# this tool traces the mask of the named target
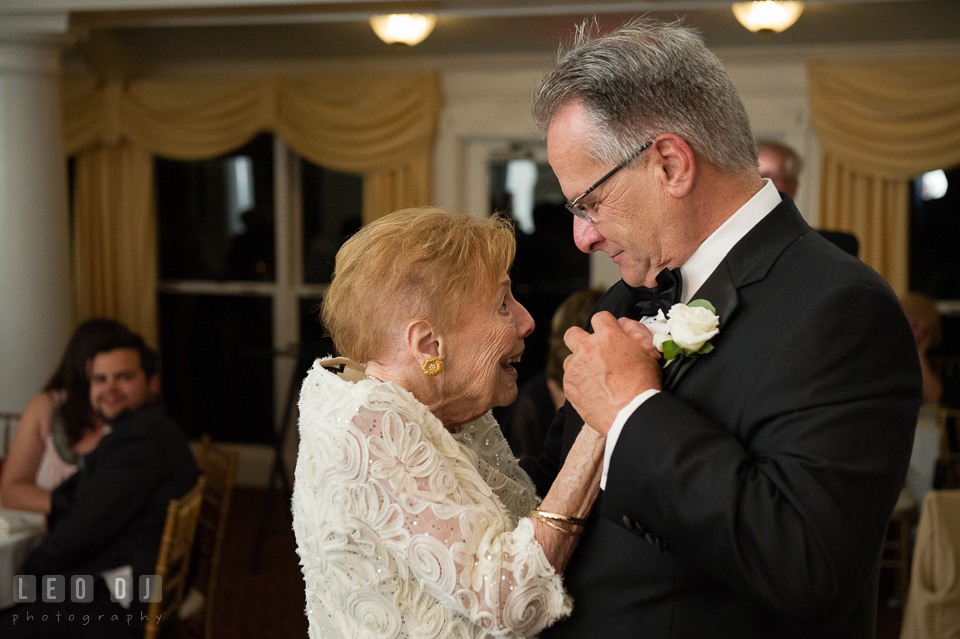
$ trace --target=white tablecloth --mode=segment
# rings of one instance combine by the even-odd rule
[[[926,405],[921,408],[914,440],[914,444],[905,482],[905,488],[909,493],[918,507],[922,507],[925,495],[933,486],[936,463],[939,452],[939,427],[937,417],[937,407]]]
[[[13,605],[13,577],[18,574],[27,557],[40,541],[45,531],[44,516],[34,513],[23,513],[0,508],[0,520],[9,520],[12,525],[10,531],[0,523],[0,610],[8,608]]]

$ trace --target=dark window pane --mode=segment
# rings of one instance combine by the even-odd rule
[[[169,411],[191,437],[195,438],[206,432],[215,440],[258,443],[271,443],[273,424],[273,394],[272,301],[267,297],[163,293],[159,296],[160,306],[162,381],[164,397]]]
[[[244,147],[218,158],[196,161],[176,161],[159,158],[155,159],[160,272],[160,279],[272,281],[275,273],[274,240],[273,137],[262,133]]]
[[[911,214],[910,263],[910,289],[938,299],[960,299],[960,252],[957,248],[960,244],[960,166],[944,171],[947,184],[946,192],[940,197],[933,197],[941,193],[924,189],[921,177],[913,181]]]
[[[329,355],[336,355],[332,341],[326,336],[325,331],[319,320],[319,306],[322,299],[312,297],[310,298],[301,298],[299,302],[300,331],[301,341],[301,351],[310,364],[317,357],[325,357]]]
[[[573,292],[589,286],[589,256],[578,249],[573,241],[573,217],[563,205],[565,199],[553,171],[547,163],[536,163],[536,180],[527,184],[533,188],[516,198],[510,191],[516,191],[518,182],[508,175],[508,161],[503,161],[490,164],[490,181],[492,212],[498,211],[513,214],[514,199],[523,199],[528,203],[529,211],[523,212],[517,211],[517,254],[511,273],[514,294],[518,301],[526,307],[536,322],[536,329],[525,341],[525,351],[522,364],[518,369],[518,382],[521,386],[531,377],[542,371],[546,362],[552,316],[561,302]]]
[[[362,197],[363,183],[362,176],[326,169],[301,158],[302,179],[304,283],[325,283],[330,281],[335,255],[344,240],[358,230],[362,224]]]

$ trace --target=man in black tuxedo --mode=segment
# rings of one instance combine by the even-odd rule
[[[37,577],[37,602],[24,604],[5,613],[1,624],[3,637],[142,637],[148,605],[139,599],[140,575],[153,575],[169,501],[184,496],[196,483],[198,470],[188,444],[178,426],[166,416],[157,398],[159,383],[156,352],[149,348],[139,336],[128,332],[103,345],[90,363],[90,400],[95,411],[110,429],[95,450],[81,458],[78,472],[52,492],[52,508],[48,520],[49,532],[25,563],[22,573]],[[64,575],[67,594],[64,603],[41,603],[41,577],[45,575]],[[72,575],[87,575],[94,578],[92,602],[72,602],[69,596]],[[111,594],[118,598],[121,590],[133,598],[127,607],[111,600]],[[127,576],[133,580],[118,588],[116,579]]]
[[[546,454],[523,464],[544,492],[584,423],[607,436],[601,496],[564,578],[575,605],[572,616],[543,632],[541,637],[668,638],[874,637],[881,546],[907,467],[920,400],[920,371],[909,328],[893,292],[877,274],[818,235],[803,221],[791,199],[758,175],[757,149],[744,108],[725,70],[696,33],[678,25],[636,20],[607,35],[593,36],[585,29],[542,82],[532,111],[547,137],[549,160],[576,216],[574,238],[582,251],[606,251],[620,267],[622,279],[600,301],[589,332],[570,328],[564,384],[568,401],[547,433]],[[720,325],[705,343],[683,333],[681,304],[702,299],[713,305]],[[666,339],[704,354],[676,357],[665,369]]]

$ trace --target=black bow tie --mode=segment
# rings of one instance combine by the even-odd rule
[[[672,306],[681,299],[682,281],[680,268],[670,270],[664,268],[656,278],[657,284],[654,288],[642,287],[627,287],[634,293],[637,301],[630,315],[633,319],[656,316],[661,309],[665,316]]]

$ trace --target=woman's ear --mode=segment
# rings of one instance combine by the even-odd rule
[[[681,198],[687,195],[693,186],[696,169],[696,162],[693,151],[684,139],[672,133],[663,133],[655,139],[653,146],[657,155],[659,176],[666,191],[675,198]]]
[[[433,358],[443,359],[444,344],[443,339],[427,320],[420,319],[411,322],[408,326],[406,332],[406,338],[407,346],[417,359],[418,363],[422,365],[427,360]]]

